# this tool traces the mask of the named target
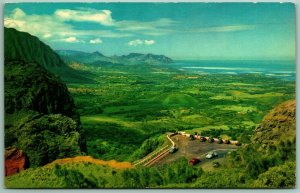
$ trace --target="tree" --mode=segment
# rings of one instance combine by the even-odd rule
[[[294,162],[287,162],[285,164],[273,167],[264,173],[260,174],[255,182],[255,187],[264,188],[295,188],[296,178],[295,174],[296,170],[296,163]]]

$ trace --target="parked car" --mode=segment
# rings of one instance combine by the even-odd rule
[[[224,144],[230,144],[230,141],[226,139],[224,140]]]
[[[195,165],[200,162],[200,159],[196,158],[191,158],[193,159],[189,160],[189,164],[191,165]]]
[[[200,141],[203,142],[207,141],[206,140],[206,138],[204,137],[200,137]]]
[[[195,139],[194,135],[190,135],[189,138],[189,140],[194,140]]]
[[[206,156],[207,159],[211,159],[218,156],[217,152],[213,151],[215,152],[209,152]]]
[[[209,143],[213,143],[214,142],[214,138],[210,137],[209,137],[208,141]]]
[[[223,142],[222,138],[220,136],[218,139],[218,144],[222,144]]]

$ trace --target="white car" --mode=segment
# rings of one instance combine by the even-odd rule
[[[215,152],[209,152],[206,156],[207,159],[211,159],[218,156],[219,155]]]

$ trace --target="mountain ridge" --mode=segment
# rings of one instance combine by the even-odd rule
[[[149,53],[145,54],[139,53],[130,53],[127,55],[115,56],[117,55],[111,56],[106,56],[101,53],[97,51],[89,53],[88,52],[69,50],[55,50],[57,54],[61,56],[66,62],[80,62],[88,64],[100,64],[101,66],[101,62],[104,64],[121,64],[125,65],[130,64],[168,64],[173,62],[174,61],[170,58],[166,56],[162,55],[157,55]]]
[[[13,28],[8,28],[4,27],[4,52],[5,60],[11,60],[23,58],[21,59],[28,62],[36,62],[43,66],[48,70],[52,67],[61,67],[65,66],[65,64],[58,54],[52,51],[51,47],[40,41],[38,37],[32,35],[26,32],[21,32]]]
[[[66,82],[93,82],[89,77],[93,75],[89,74],[84,76],[80,74],[80,72],[73,69],[68,66],[61,58],[57,53],[52,50],[52,48],[40,40],[39,38],[28,33],[19,31],[13,28],[8,28],[4,27],[4,58],[6,62],[12,61],[16,60],[17,61],[31,62],[39,64],[47,70],[59,76]]]

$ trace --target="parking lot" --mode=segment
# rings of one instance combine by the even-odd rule
[[[200,159],[200,164],[201,164],[215,160],[215,158],[211,159],[206,159],[205,156],[211,151],[216,151],[218,154],[218,158],[222,157],[228,152],[236,150],[239,146],[228,144],[220,144],[216,143],[200,142],[201,141],[196,139],[194,140],[188,140],[190,139],[185,136],[181,135],[175,135],[171,137],[171,138],[175,143],[178,148],[178,151],[174,153],[171,153],[166,156],[157,162],[155,165],[161,165],[175,161],[181,157],[185,157],[189,160],[193,158],[197,158]]]

